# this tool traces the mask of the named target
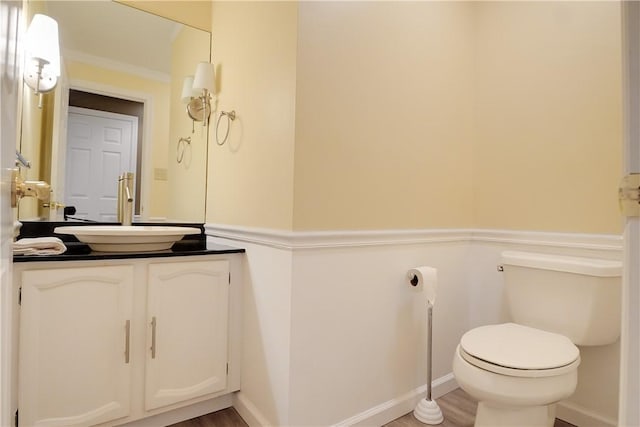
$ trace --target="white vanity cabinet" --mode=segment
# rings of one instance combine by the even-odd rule
[[[147,339],[149,349],[146,359],[145,410],[153,409],[204,395],[218,392],[226,388],[227,353],[227,331],[229,276],[228,261],[150,264],[147,294],[147,323],[149,328]]]
[[[130,415],[131,365],[128,354],[130,326],[132,315],[133,268],[129,266],[105,266],[89,268],[29,270],[22,273],[22,304],[20,316],[19,385],[20,425],[35,426],[40,424],[65,426],[97,424]]]
[[[19,345],[18,405],[20,426],[98,426],[119,425],[223,396],[239,389],[239,348],[239,285],[230,280],[234,272],[239,273],[239,262],[231,256],[201,256],[65,262],[40,262],[16,264],[16,286],[21,286]],[[212,404],[210,412],[231,404]]]

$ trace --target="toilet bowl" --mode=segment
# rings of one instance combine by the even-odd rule
[[[578,348],[567,338],[561,335],[511,323],[479,327],[468,332],[463,336],[454,356],[453,371],[460,387],[479,402],[475,423],[475,427],[553,427],[555,416],[555,403],[570,396],[575,390],[577,383],[577,370],[580,360]]]
[[[475,427],[553,427],[555,415],[555,403],[568,397],[575,391],[577,384],[577,368],[580,363],[580,354],[576,345],[586,346],[609,345],[620,337],[620,311],[622,262],[613,260],[513,251],[506,251],[501,254],[505,299],[512,323],[483,326],[468,331],[462,338],[453,358],[453,372],[459,385],[479,402],[475,423]]]

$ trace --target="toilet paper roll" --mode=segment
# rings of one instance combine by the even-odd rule
[[[429,266],[421,266],[410,269],[407,274],[408,279],[410,284],[420,291],[424,292],[429,303],[435,305],[437,280],[437,269]]]

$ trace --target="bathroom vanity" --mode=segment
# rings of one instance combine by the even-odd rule
[[[14,257],[14,289],[19,308],[14,318],[18,366],[17,399],[19,426],[121,425],[155,416],[151,425],[165,425],[230,406],[232,393],[240,388],[241,295],[241,249],[217,247],[127,254],[91,252],[41,257]]]

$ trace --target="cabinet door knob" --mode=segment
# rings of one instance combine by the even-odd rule
[[[152,329],[152,336],[151,351],[151,355],[152,359],[155,359],[156,351],[156,327],[157,321],[156,323],[156,319],[155,315],[152,319],[151,323]]]

